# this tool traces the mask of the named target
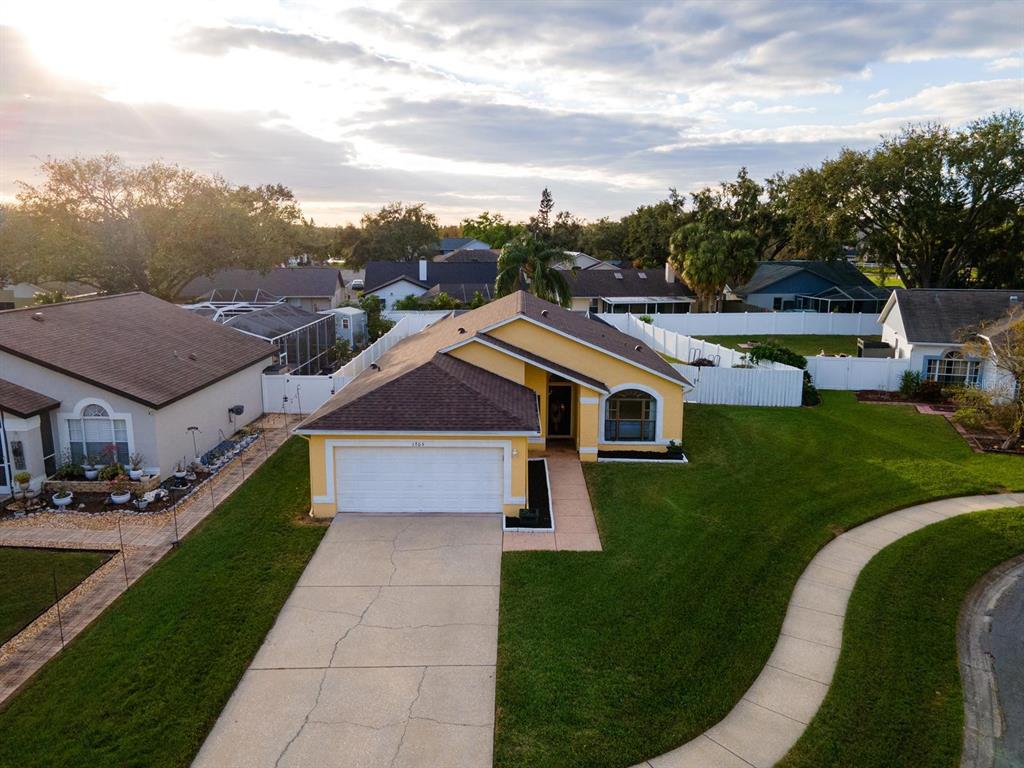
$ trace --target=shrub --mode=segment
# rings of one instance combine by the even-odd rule
[[[648,324],[653,324],[653,320],[651,316],[646,314],[644,315],[640,315],[637,319],[641,321]]]
[[[805,357],[798,354],[789,349],[771,341],[766,341],[757,344],[749,351],[749,359],[756,364],[762,362],[776,362],[802,369],[806,369],[807,361]]]
[[[953,419],[968,429],[977,430],[983,429],[991,425],[1007,432],[1012,431],[1016,419],[1012,403],[1003,401],[997,402],[990,391],[971,387],[961,387],[952,394],[957,407]]]
[[[15,473],[13,477],[15,482],[20,485],[24,485],[28,484],[31,480],[32,475],[28,472],[23,470]]]
[[[930,380],[922,380],[919,385],[915,394],[915,399],[926,403],[937,403],[942,402],[945,398],[945,394],[943,386],[939,382]]]
[[[98,479],[104,481],[111,481],[125,473],[124,468],[118,463],[113,463],[106,466],[99,472]]]
[[[821,402],[821,396],[813,382],[811,375],[805,370],[803,374],[802,403],[803,406],[818,406]]]
[[[906,399],[912,399],[916,397],[921,386],[922,381],[921,372],[908,370],[901,375],[899,389],[900,395]]]
[[[59,466],[52,477],[57,480],[74,480],[84,478],[84,471],[82,466],[71,461],[67,461]]]

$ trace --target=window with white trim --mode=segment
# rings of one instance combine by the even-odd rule
[[[946,385],[977,386],[980,380],[982,361],[964,358],[960,351],[950,350],[940,358],[929,359],[926,364],[925,378]]]
[[[647,393],[637,389],[626,389],[609,396],[605,406],[605,442],[626,442],[630,441],[645,442],[653,442],[655,438],[657,411],[657,403],[654,397]]]
[[[99,458],[110,446],[114,446],[114,456],[117,462],[123,464],[128,463],[129,451],[127,420],[120,418],[112,418],[106,409],[96,404],[89,404],[82,409],[80,418],[67,419],[67,427],[72,461],[79,464],[84,463],[87,457]]]

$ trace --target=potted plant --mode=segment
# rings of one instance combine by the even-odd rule
[[[143,476],[144,466],[143,468],[144,456],[140,453],[137,452],[130,455],[129,458],[130,465],[129,474],[131,480],[139,480]]]
[[[110,500],[113,504],[118,505],[127,503],[131,498],[131,482],[128,476],[121,474],[111,480],[109,485],[110,495]]]
[[[14,481],[19,485],[23,494],[29,490],[31,479],[31,474],[27,471],[22,470],[15,473],[13,477]]]
[[[683,450],[682,445],[678,443],[674,440],[670,440],[667,447],[667,453],[672,456],[676,458],[683,456]]]
[[[86,480],[96,480],[99,473],[99,469],[97,465],[99,458],[91,454],[90,454],[85,457],[82,467],[84,474]]]
[[[61,483],[51,498],[52,503],[59,508],[64,508],[71,504],[73,495],[66,484]]]
[[[124,469],[119,463],[114,463],[104,466],[99,472],[99,478],[100,480],[109,482],[126,473]]]
[[[184,479],[187,473],[181,461],[179,461],[175,466],[174,477],[178,479]]]

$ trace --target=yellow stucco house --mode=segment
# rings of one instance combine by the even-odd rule
[[[396,345],[296,428],[310,443],[312,515],[329,518],[339,512],[468,512],[518,514],[528,498],[527,462],[530,451],[542,451],[548,442],[559,441],[575,446],[582,461],[595,461],[601,451],[665,451],[670,441],[682,441],[685,378],[645,344],[598,320],[562,308],[520,291],[477,309],[446,318]]]

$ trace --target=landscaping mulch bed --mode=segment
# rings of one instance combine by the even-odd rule
[[[926,406],[932,410],[953,413],[956,408],[955,404],[948,400],[936,403],[928,403],[921,401],[907,400],[898,392],[894,392],[878,390],[859,390],[854,393],[857,401],[867,403],[888,403],[921,406]]]
[[[674,454],[666,452],[646,451],[626,451],[622,450],[604,451],[599,450],[598,455],[598,460],[621,460],[644,461],[644,462],[653,461],[669,463],[687,463],[687,459],[681,454]]]
[[[504,526],[506,530],[552,530],[552,516],[548,490],[547,463],[542,459],[529,459],[528,464],[528,508],[536,513],[535,517],[526,518],[522,517],[518,518],[505,517]]]

